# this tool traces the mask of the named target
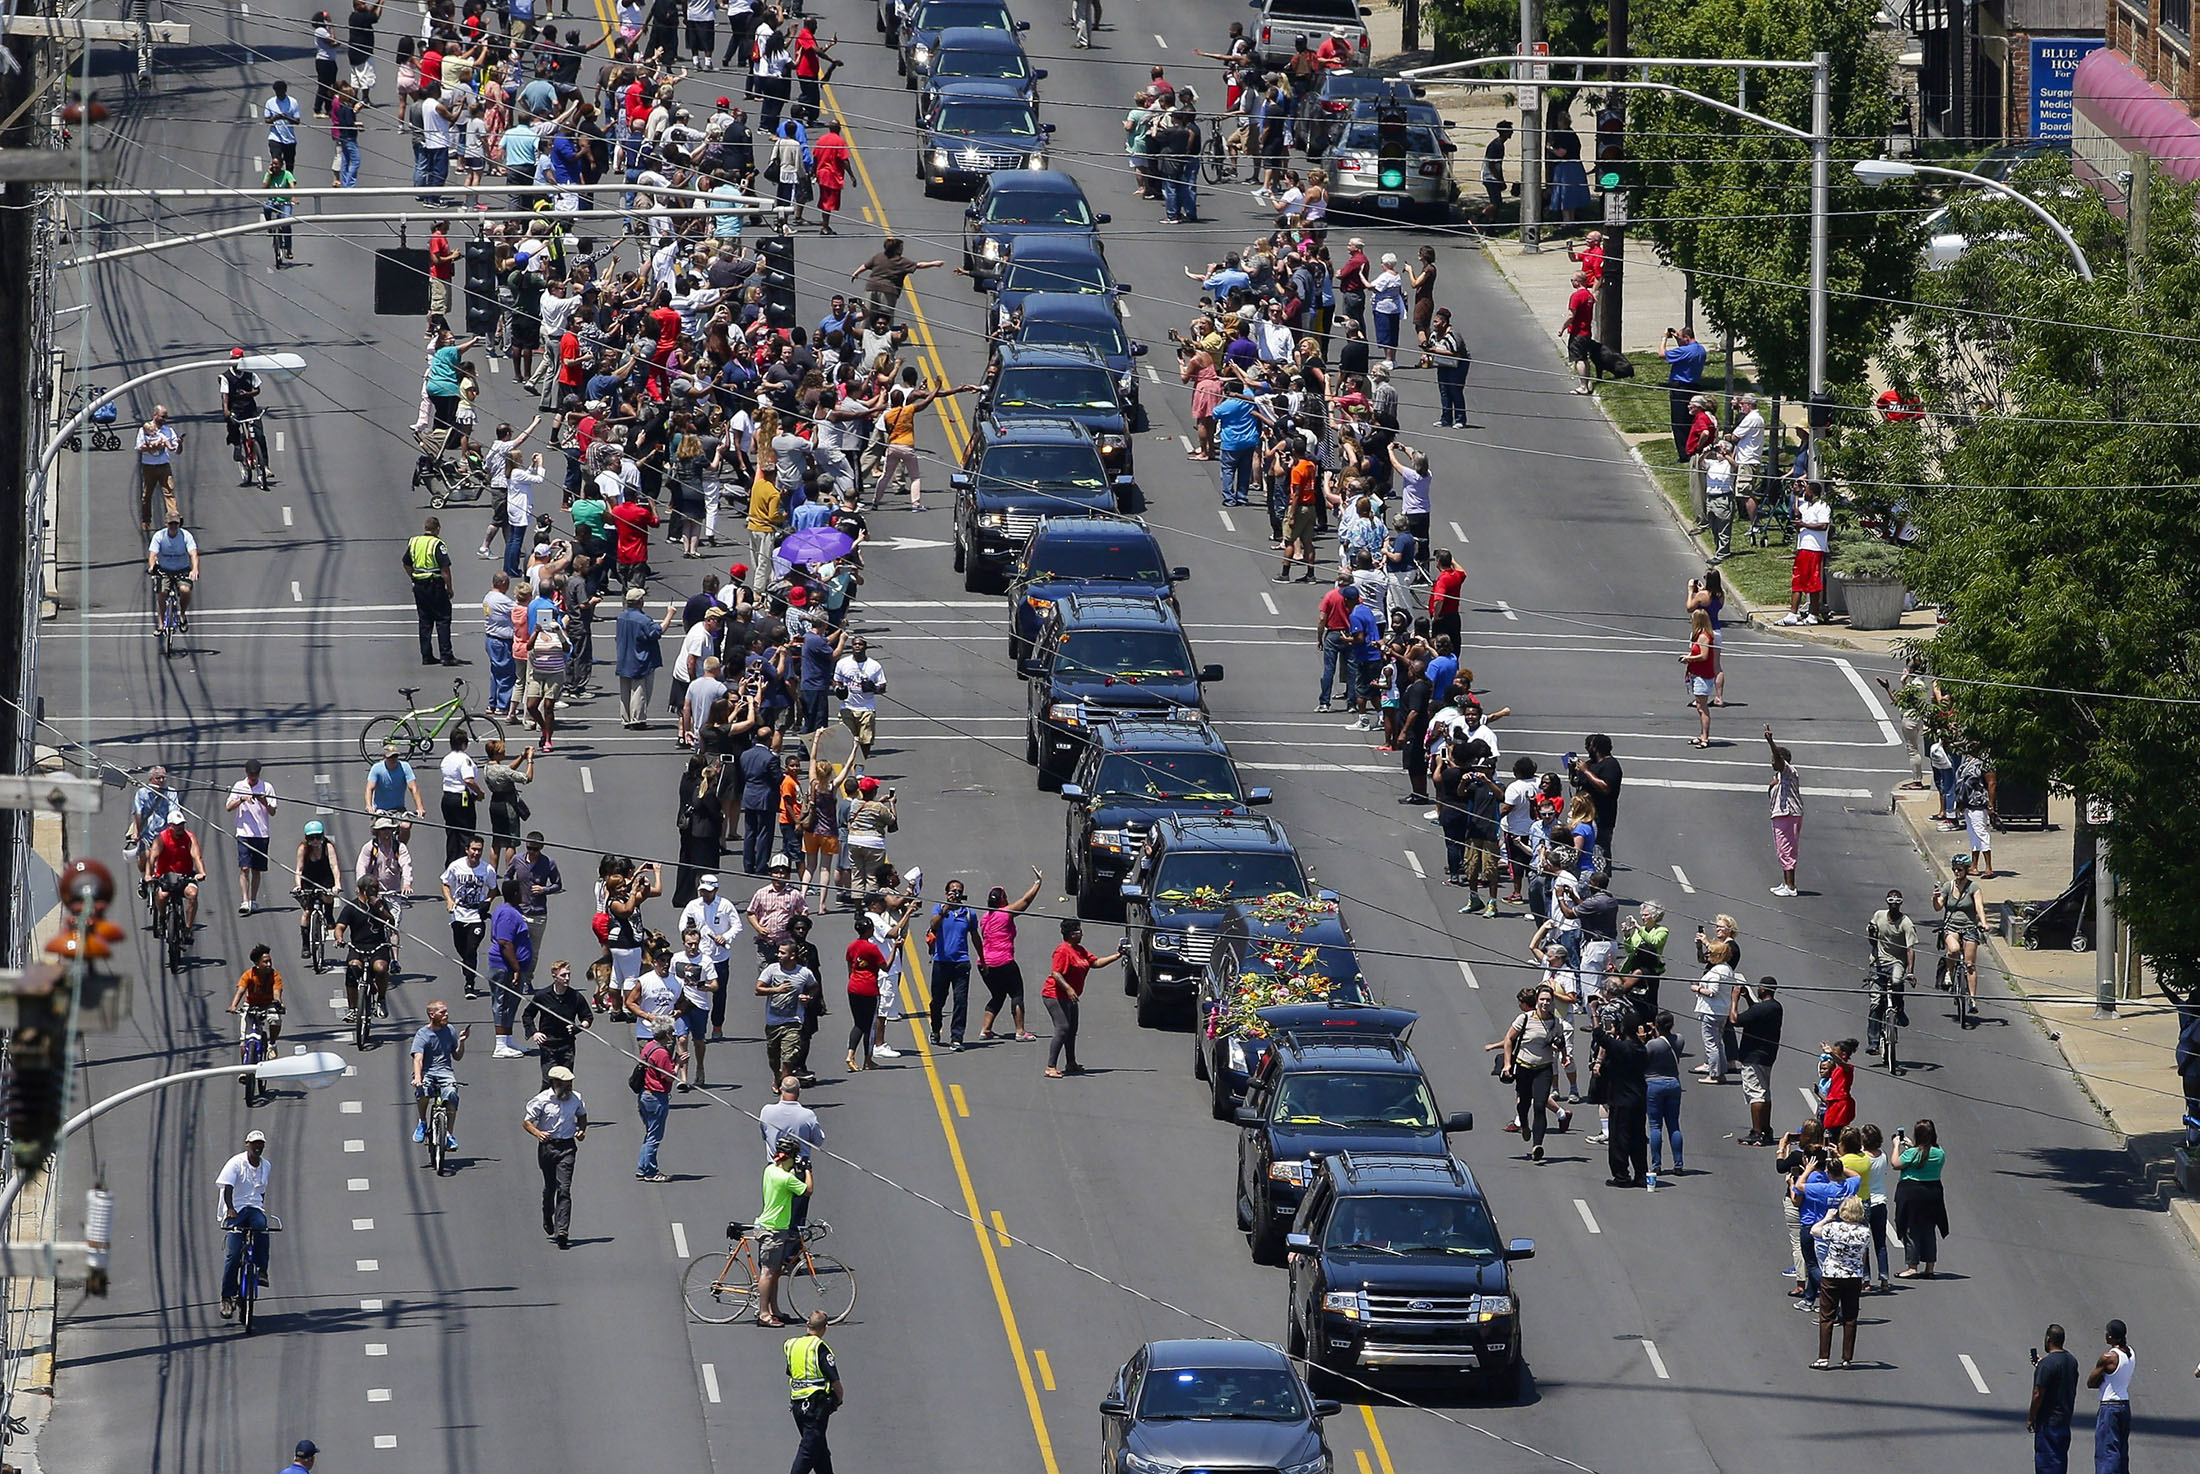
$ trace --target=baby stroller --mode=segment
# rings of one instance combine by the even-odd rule
[[[2094,864],[2089,859],[2077,867],[2070,886],[2055,899],[2026,906],[2020,914],[2019,937],[2025,950],[2068,949],[2074,952],[2090,951],[2095,941]]]
[[[473,502],[481,499],[489,487],[480,451],[469,443],[457,426],[429,430],[420,437],[421,455],[411,479],[414,490],[426,489],[431,507],[441,508],[453,502]]]

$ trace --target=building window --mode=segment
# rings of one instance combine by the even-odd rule
[[[2192,0],[2160,0],[2159,13],[2159,22],[2165,30],[2175,32],[2180,39],[2189,38],[2191,34],[2191,22]]]

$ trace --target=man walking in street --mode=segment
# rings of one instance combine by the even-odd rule
[[[562,1066],[570,1071],[574,1064],[578,1031],[592,1027],[593,1010],[586,995],[571,987],[571,963],[561,958],[551,963],[551,987],[530,999],[522,1015],[520,1027],[539,1055],[544,1088],[548,1088],[553,1070]]]
[[[930,1017],[932,1044],[942,1044],[942,1014],[951,992],[953,1003],[948,1047],[955,1052],[964,1049],[971,964],[971,943],[976,925],[976,913],[968,906],[962,881],[949,880],[944,889],[943,904],[936,909],[926,938],[932,966]]]
[[[1348,571],[1340,573],[1336,586],[1324,594],[1320,603],[1314,630],[1321,655],[1321,672],[1317,708],[1318,713],[1330,711],[1333,685],[1341,664],[1344,672],[1346,701],[1349,705],[1354,695],[1354,665],[1349,652],[1350,614],[1358,593]]]
[[[225,808],[231,814],[240,876],[241,898],[237,914],[249,915],[257,905],[260,883],[268,868],[272,816],[279,804],[271,785],[262,778],[262,762],[256,757],[245,762],[245,776],[232,785]]]
[[[791,1411],[801,1435],[791,1474],[833,1474],[833,1465],[827,1439],[827,1424],[844,1399],[844,1390],[831,1347],[821,1338],[830,1322],[824,1312],[818,1310],[808,1318],[806,1333],[789,1339],[785,1344]]]
[[[571,1205],[571,1185],[578,1143],[585,1138],[588,1122],[585,1102],[574,1089],[574,1071],[560,1064],[547,1070],[548,1086],[526,1105],[523,1127],[537,1142],[538,1165],[543,1177],[542,1216],[544,1232],[561,1250],[567,1248]]]
[[[2050,1324],[2045,1331],[2042,1353],[2035,1356],[2035,1372],[2026,1426],[2033,1439],[2034,1474],[2068,1474],[2072,1416],[2079,1375],[2077,1359],[2065,1349],[2065,1330],[2060,1324]]]
[[[659,1170],[658,1157],[670,1109],[670,1095],[679,1079],[679,1066],[672,1047],[676,1027],[670,1022],[658,1022],[638,1053],[643,1085],[637,1095],[642,1134],[635,1172],[637,1180],[663,1184],[673,1179]]]
[[[418,620],[418,634],[422,665],[459,665],[452,647],[451,632],[452,618],[453,572],[449,549],[440,536],[440,519],[431,515],[425,520],[423,533],[409,540],[401,560],[410,581]]]
[[[162,495],[166,516],[173,518],[179,513],[173,459],[180,448],[180,434],[168,423],[169,409],[164,405],[155,405],[151,419],[141,427],[136,444],[140,470],[140,510],[141,532],[152,532],[151,508],[153,494],[157,491]]]

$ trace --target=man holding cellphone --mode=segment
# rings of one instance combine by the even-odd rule
[[[445,1151],[456,1151],[455,1124],[459,1108],[455,1064],[464,1057],[470,1026],[454,1029],[448,1023],[448,1003],[438,999],[427,1004],[427,1022],[416,1032],[411,1045],[412,1076],[418,1119],[413,1137],[414,1143],[426,1142],[426,1119],[431,1098],[438,1095],[445,1103],[452,1129],[445,1142]]]

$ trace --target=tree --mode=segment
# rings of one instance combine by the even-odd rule
[[[1520,12],[1518,0],[1426,0],[1426,12],[1441,48],[1458,48],[1461,55],[1472,58],[1516,52],[1520,37]],[[1543,0],[1544,36],[1555,55],[1591,55],[1602,51],[1606,30],[1606,8],[1602,0]]]
[[[1806,144],[1684,99],[1645,90],[1631,95],[1628,147],[1642,178],[1630,206],[1663,260],[1692,274],[1695,292],[1711,322],[1746,343],[1767,387],[1792,399],[1808,392],[1810,153]],[[1829,382],[1857,382],[1896,310],[1891,300],[1906,297],[1916,260],[1914,217],[1884,217],[1885,199],[1853,177],[1851,162],[1878,155],[1897,113],[1885,52],[1872,30],[1879,0],[1645,0],[1633,12],[1634,51],[1646,55],[1806,60],[1820,49],[1832,54],[1833,167],[1829,264]],[[1812,125],[1810,73],[1753,71],[1749,76],[1746,107],[1802,130]],[[1694,68],[1652,72],[1652,79],[1735,102],[1733,74]]]
[[[1940,485],[1916,487],[1907,509],[1920,534],[1910,557],[1912,583],[1949,616],[1930,653],[1967,737],[1982,743],[2002,770],[2064,785],[2113,804],[2110,861],[2123,887],[2120,911],[2167,986],[2188,993],[2200,979],[2200,849],[2191,842],[2200,817],[2200,435],[2193,427],[2189,353],[2200,336],[2200,263],[2194,260],[2194,190],[2158,175],[2136,282],[2127,273],[2120,227],[2097,194],[2076,185],[2060,159],[2031,166],[2018,182],[2072,228],[2100,277],[2089,285],[2072,270],[2067,249],[2014,204],[1985,192],[1957,196],[1948,227],[1974,244],[1952,267],[1919,273],[1916,312],[1888,355],[1889,374],[1921,397],[1930,411],[1921,426]],[[1847,446],[1834,458],[1837,474],[1849,466]]]

